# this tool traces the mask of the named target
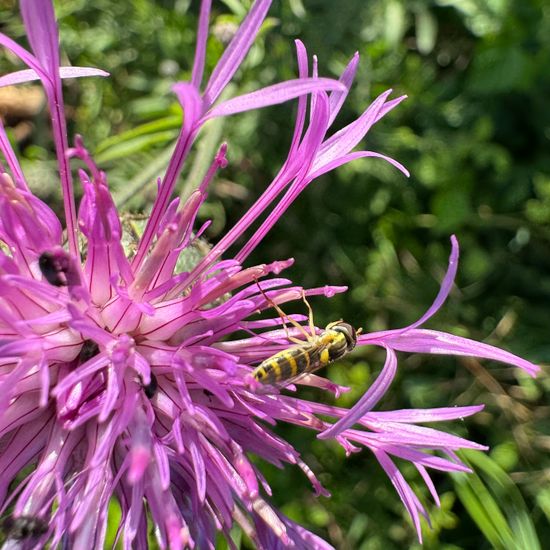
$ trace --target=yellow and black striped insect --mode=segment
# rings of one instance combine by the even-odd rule
[[[323,331],[317,335],[313,321],[313,312],[303,293],[302,298],[309,310],[309,333],[300,325],[284,313],[280,307],[267,297],[260,287],[260,290],[266,299],[277,311],[281,317],[289,340],[296,344],[277,353],[261,362],[254,370],[252,374],[257,381],[266,384],[276,384],[291,381],[303,375],[311,373],[341,358],[352,350],[357,342],[357,336],[361,333],[361,329],[356,330],[349,324],[341,320],[330,323]],[[285,321],[285,318],[305,336],[305,341],[289,336]]]

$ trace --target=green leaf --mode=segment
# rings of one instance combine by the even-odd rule
[[[472,518],[494,548],[506,550],[515,550],[519,548],[531,550],[537,550],[541,548],[534,526],[521,494],[507,473],[491,458],[483,453],[476,451],[461,452],[461,457],[464,461],[483,476],[476,473],[468,474],[453,474],[457,494]]]
[[[468,458],[475,468],[483,473],[489,487],[498,498],[510,522],[514,535],[515,544],[514,548],[522,548],[536,550],[541,548],[535,529],[523,498],[519,490],[513,481],[503,469],[491,457],[479,452],[467,453]]]
[[[108,512],[107,531],[105,541],[105,548],[113,548],[114,543],[116,538],[118,528],[120,524],[122,516],[120,505],[118,501],[114,497],[109,500]]]
[[[136,153],[148,150],[155,145],[164,144],[175,139],[178,132],[177,130],[167,130],[167,131],[141,136],[124,141],[107,149],[102,153],[94,156],[98,164],[123,158]]]
[[[128,142],[138,137],[154,134],[168,130],[172,130],[180,128],[182,123],[182,117],[180,115],[166,117],[140,125],[130,130],[104,140],[99,144],[96,150],[96,154],[100,155],[103,152],[121,144]]]

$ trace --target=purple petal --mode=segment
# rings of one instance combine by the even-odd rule
[[[386,348],[387,354],[384,366],[378,378],[365,393],[356,404],[352,407],[348,413],[329,428],[316,436],[320,439],[326,439],[338,436],[341,433],[352,426],[374,407],[383,396],[389,387],[395,376],[397,368],[397,359],[396,355],[392,349]]]
[[[404,100],[408,98],[404,95],[388,101],[382,106],[376,117],[375,122],[378,122],[382,118],[390,111]]]
[[[4,36],[2,42],[7,46],[40,75],[45,89],[50,111],[59,172],[60,174],[70,253],[75,257],[79,257],[79,251],[76,232],[76,213],[72,178],[67,155],[68,146],[64,105],[61,93],[61,83],[59,71],[59,42],[58,31],[52,3],[47,0],[21,0],[21,12],[26,29],[28,38],[36,58],[30,58],[28,52],[18,47],[15,51],[11,45],[7,44]]]
[[[197,486],[197,495],[199,502],[203,503],[206,495],[206,471],[202,452],[197,442],[192,437],[187,444],[189,450],[192,458],[192,462]]]
[[[209,19],[211,6],[211,0],[202,0],[201,4],[196,43],[195,55],[192,74],[191,83],[197,90],[200,88],[203,78],[206,49],[208,34]]]
[[[186,82],[178,82],[171,88],[176,94],[184,112],[184,125],[182,133],[188,134],[196,123],[200,115],[201,107],[200,97],[197,90],[190,84]]]
[[[417,353],[444,354],[479,357],[493,360],[510,364],[520,368],[534,378],[540,370],[540,367],[509,352],[487,344],[443,332],[424,329],[414,329],[401,333],[389,333],[387,338],[381,337],[380,341],[396,350]]]
[[[59,39],[57,26],[52,2],[49,0],[20,0],[20,10],[26,28],[28,40],[35,55],[44,69],[48,74],[52,80],[57,76],[59,67]]]
[[[10,38],[1,33],[0,34],[0,44],[8,49],[17,57],[27,65],[36,71],[43,78],[48,77],[43,68],[40,64],[37,58]]]
[[[439,497],[432,480],[430,476],[425,467],[419,464],[414,464],[422,477],[432,496],[436,505],[440,507],[441,505]]]
[[[324,137],[328,121],[329,112],[328,107],[328,99],[325,93],[318,98],[316,103],[314,116],[312,118],[312,122],[296,155],[295,162],[300,163],[302,172],[306,174]],[[247,258],[249,254],[253,251],[299,195],[313,179],[298,176],[279,202],[271,211],[265,220],[252,236],[241,250],[237,253],[236,258],[242,262]]]
[[[221,103],[210,110],[203,119],[203,121],[220,116],[226,116],[242,112],[282,103],[290,100],[316,91],[337,90],[341,90],[345,87],[335,80],[326,78],[302,78],[300,79],[290,80],[266,87],[256,91],[233,98]]]
[[[312,179],[315,179],[326,173],[352,161],[357,159],[370,157],[379,158],[385,160],[401,171],[406,177],[410,176],[409,171],[399,162],[383,154],[371,151],[356,151],[358,152],[353,152],[333,160],[322,166],[317,167],[315,172],[312,172],[308,177]]]
[[[203,95],[204,104],[204,108],[208,109],[216,100],[239,67],[242,61],[248,52],[255,38],[271,4],[271,0],[256,0],[244,21],[240,26],[237,32],[223,54],[212,73]]]
[[[21,167],[5,131],[2,121],[0,119],[0,150],[4,156],[13,175],[16,184],[18,188],[28,192],[29,189],[22,171]]]
[[[485,450],[487,447],[454,435],[445,433],[435,429],[422,426],[401,423],[383,422],[365,422],[362,420],[358,421],[376,433],[371,434],[369,433],[363,434],[354,430],[345,431],[345,435],[358,442],[362,442],[360,438],[365,437],[365,445],[371,441],[375,441],[387,444],[403,445],[417,447],[437,449],[445,450],[450,449],[468,448],[480,450]]]
[[[324,143],[319,155],[314,166],[314,169],[323,164],[328,162],[333,159],[344,155],[351,151],[360,141],[374,124],[379,120],[380,112],[392,90],[390,89],[378,96],[374,101],[358,119],[339,131]]]
[[[33,69],[25,69],[27,70],[16,71],[0,77],[0,87],[8,86],[23,83],[39,80],[40,78],[39,74]],[[89,67],[78,67],[68,66],[66,67],[60,67],[59,70],[61,78],[74,78],[94,76],[108,77],[109,73],[100,69]]]
[[[295,126],[288,157],[290,158],[297,148],[298,147],[303,130],[307,107],[307,98],[305,95],[299,97],[298,106],[296,117]],[[303,79],[308,77],[308,61],[306,48],[300,40],[295,40],[296,51],[298,66],[298,73],[300,78]]]
[[[416,328],[424,323],[437,312],[446,300],[450,292],[455,279],[458,266],[459,250],[458,242],[455,236],[452,234],[451,239],[452,250],[450,255],[448,268],[443,280],[439,291],[434,301],[430,307],[422,317],[412,324],[404,328],[373,333],[359,337],[358,342],[361,345],[372,344],[375,342],[383,342],[390,336],[402,334]]]
[[[451,237],[451,243],[452,247],[447,271],[442,282],[440,289],[433,303],[423,316],[418,320],[407,328],[407,330],[413,329],[423,324],[424,323],[437,312],[446,300],[450,292],[456,276],[458,266],[459,250],[459,246],[456,238],[453,234]]]
[[[199,94],[195,87],[188,83],[180,82],[173,86],[173,90],[176,94],[184,112],[183,127],[181,131],[165,175],[160,185],[160,191],[155,201],[137,251],[132,261],[132,268],[136,271],[141,265],[157,232],[160,223],[170,203],[170,199],[185,160],[193,143],[194,138],[198,129],[197,120],[201,111],[201,102]]]
[[[474,415],[484,409],[484,405],[474,405],[476,406],[458,407],[450,407],[427,409],[404,409],[392,411],[379,411],[368,413],[365,418],[367,422],[371,417],[384,422],[418,423],[421,422],[435,422],[459,419]]]
[[[398,493],[410,516],[413,521],[420,543],[422,543],[422,536],[419,516],[417,506],[417,500],[410,486],[393,462],[385,452],[381,451],[375,451],[374,454],[382,467],[390,479],[391,482]]]
[[[347,97],[356,73],[359,61],[359,53],[356,52],[346,67],[339,80],[345,87],[345,91],[340,92],[336,91],[330,95],[330,116],[328,126],[330,127],[334,121]]]

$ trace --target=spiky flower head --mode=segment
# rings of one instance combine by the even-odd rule
[[[103,548],[110,501],[116,498],[122,513],[118,534],[125,548],[147,548],[150,521],[160,548],[213,548],[219,533],[225,534],[231,547],[230,529],[237,523],[258,548],[329,548],[328,544],[282,515],[268,503],[272,491],[251,457],[258,456],[278,466],[297,465],[311,481],[316,494],[328,494],[294,448],[274,432],[273,425],[280,421],[316,431],[321,439],[334,438],[349,453],[368,447],[389,476],[420,534],[419,516],[426,511],[394,463],[393,456],[413,463],[438,501],[427,470],[468,471],[455,455],[455,450],[482,446],[418,424],[467,417],[482,407],[380,412],[372,411],[390,385],[397,367],[396,351],[469,355],[505,361],[535,375],[537,367],[505,351],[441,332],[421,329],[421,325],[439,309],[451,289],[457,266],[458,246],[453,237],[449,268],[435,302],[423,317],[409,327],[358,336],[356,344],[383,347],[388,355],[381,373],[351,410],[304,400],[294,386],[263,385],[251,374],[255,366],[291,344],[301,330],[284,328],[282,316],[259,319],[255,315],[276,305],[318,293],[329,297],[345,288],[328,286],[306,290],[279,275],[293,260],[247,265],[247,258],[296,197],[321,174],[362,157],[382,157],[407,175],[401,164],[375,151],[353,151],[370,128],[404,98],[389,99],[390,90],[378,97],[357,120],[335,132],[330,129],[352,83],[359,58],[355,54],[338,81],[317,76],[316,59],[310,72],[305,46],[296,42],[300,77],[222,102],[217,101],[248,51],[269,8],[269,0],[256,1],[203,87],[203,73],[210,1],[202,1],[192,80],[173,85],[184,112],[181,131],[139,244],[131,254],[124,250],[122,224],[108,187],[106,174],[97,168],[78,136],[69,148],[62,96],[62,77],[106,76],[100,69],[59,67],[58,34],[52,4],[47,0],[21,0],[21,11],[32,53],[0,34],[0,41],[29,67],[1,78],[0,86],[41,79],[48,100],[65,208],[65,230],[53,211],[31,192],[2,126],[0,130],[0,147],[5,159],[0,178],[0,459],[0,504],[8,516],[5,548],[41,548],[46,544],[71,548]],[[227,163],[225,144],[219,150],[201,184],[184,203],[171,199],[181,168],[203,124],[210,119],[287,101],[298,97],[296,125],[288,156],[274,180],[235,226],[188,271],[178,272],[178,259],[206,229],[193,227],[211,181]],[[295,381],[338,394],[345,389],[312,373]],[[77,176],[84,195],[76,209],[70,160],[75,157],[83,162]],[[262,214],[265,219],[231,258],[225,254]]]

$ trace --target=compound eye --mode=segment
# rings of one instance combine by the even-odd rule
[[[347,347],[345,348],[349,351],[355,347],[357,340],[357,335],[355,330],[350,324],[342,322],[332,328],[332,329],[345,335]]]

